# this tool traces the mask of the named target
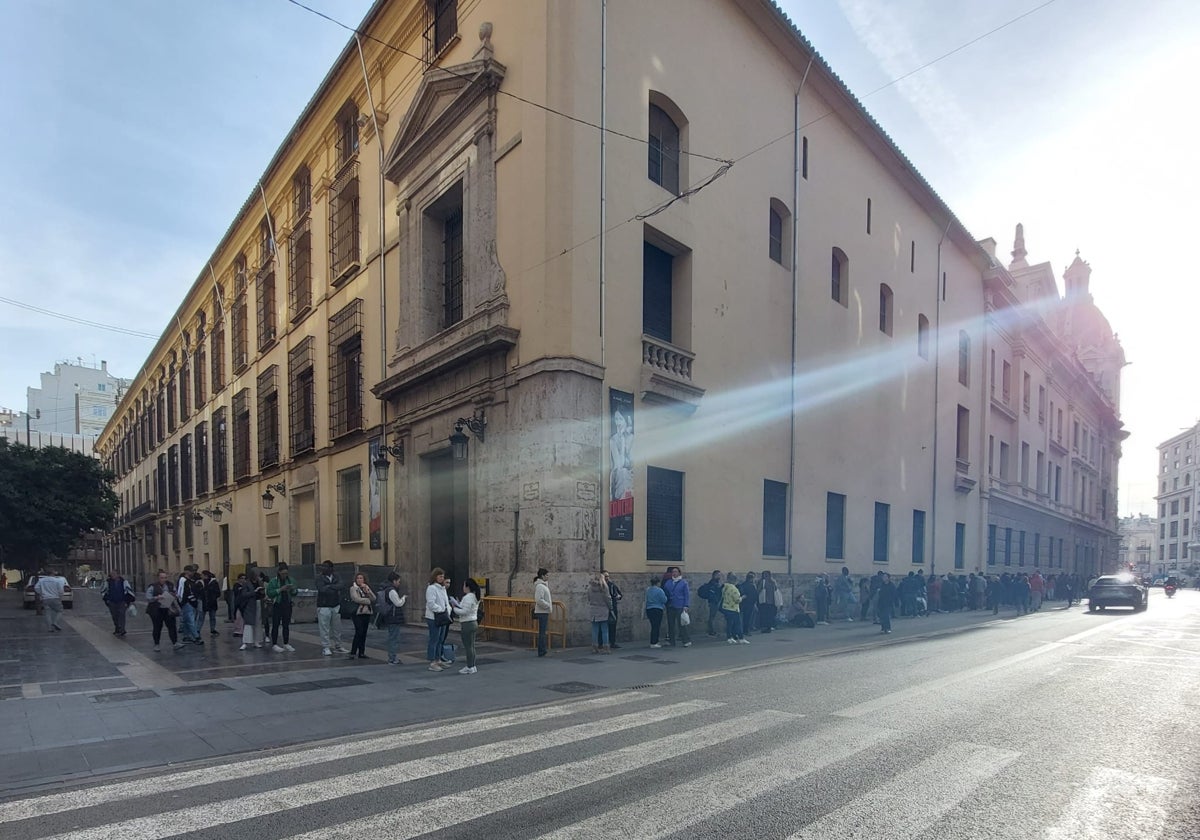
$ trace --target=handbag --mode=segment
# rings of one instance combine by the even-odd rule
[[[130,603],[126,610],[128,617],[132,618],[137,616],[138,613],[137,608],[134,604]]]
[[[451,617],[448,610],[447,611],[437,612],[434,613],[434,623],[435,627],[444,627],[449,626],[452,622]]]

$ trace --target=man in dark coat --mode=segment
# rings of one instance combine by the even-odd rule
[[[887,634],[892,633],[891,621],[898,595],[897,586],[891,582],[891,576],[883,572],[882,581],[875,596],[877,613],[882,633]]]

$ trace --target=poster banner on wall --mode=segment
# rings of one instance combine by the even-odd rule
[[[381,491],[379,479],[375,464],[380,454],[381,438],[375,438],[370,441],[368,462],[369,466],[369,546],[371,550],[378,550],[382,548],[382,528]]]
[[[610,388],[610,437],[609,442],[610,464],[609,513],[609,540],[633,541],[634,529],[634,503],[632,461],[633,425],[633,394]]]

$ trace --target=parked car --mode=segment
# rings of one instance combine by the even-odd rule
[[[1099,577],[1088,592],[1088,609],[1093,612],[1112,606],[1129,606],[1135,611],[1145,610],[1148,605],[1148,589],[1137,579],[1131,575],[1107,575]]]
[[[23,609],[32,609],[35,607],[37,598],[34,588],[38,580],[38,575],[33,575],[26,582],[23,592]],[[73,593],[69,584],[64,587],[62,600],[64,609],[73,609]]]

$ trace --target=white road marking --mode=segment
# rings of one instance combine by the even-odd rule
[[[242,761],[235,760],[164,776],[157,775],[65,793],[56,793],[9,803],[0,808],[0,824],[145,796],[159,795],[177,782],[190,788],[330,762],[372,753],[388,751],[409,745],[460,737],[477,732],[485,723],[490,730],[522,725],[655,698],[653,693],[631,692],[599,697],[571,703],[507,712],[432,728],[424,728],[379,736],[366,734],[339,743]]]
[[[789,840],[816,840],[833,837],[843,840],[909,840],[919,837],[983,783],[1019,757],[1019,753],[982,745],[956,743],[878,787],[856,798],[844,806],[815,821],[793,835]]]
[[[732,765],[712,767],[699,777],[665,791],[656,790],[645,798],[589,819],[544,835],[537,840],[579,840],[601,837],[635,837],[639,840],[658,840],[690,827],[873,747],[897,735],[896,731],[864,727],[857,724],[841,724]],[[661,827],[646,818],[658,812],[663,801],[671,802],[671,820]]]
[[[1183,654],[1187,656],[1195,656],[1198,651],[1174,647],[1131,639],[1127,641],[1128,644],[1135,645],[1177,653]]]
[[[972,681],[983,675],[1015,665],[1040,656],[1063,645],[1068,645],[1099,633],[1113,630],[1110,624],[1102,624],[1057,641],[1044,643],[1035,648],[982,665],[932,680],[922,682],[914,686],[877,697],[831,713],[840,717],[859,718],[874,714],[896,705],[907,704],[929,693],[934,692],[958,683]]]
[[[459,822],[475,819],[592,784],[596,782],[634,772],[650,764],[675,758],[756,733],[769,726],[796,719],[797,715],[774,711],[763,711],[732,719],[713,729],[705,729],[703,739],[687,734],[667,736],[598,755],[587,759],[546,768],[526,775],[345,823],[293,836],[292,840],[360,840],[364,837],[380,835],[392,840],[409,840]]]
[[[146,840],[184,835],[220,824],[239,822],[321,802],[336,802],[341,798],[524,755],[569,743],[575,743],[629,729],[656,724],[665,718],[681,716],[720,707],[722,703],[696,700],[678,703],[658,708],[652,714],[642,711],[466,749],[452,749],[443,754],[320,779],[231,799],[207,801],[199,805],[55,835],[53,840]],[[686,737],[673,736],[669,739],[692,745],[694,740]],[[187,773],[178,779],[186,785],[190,780]],[[159,780],[161,789],[165,789],[164,780]]]
[[[1167,808],[1178,784],[1168,779],[1107,768],[1095,768],[1086,783],[1070,801],[1055,824],[1047,828],[1043,840],[1152,840],[1161,834],[1168,816]]]

